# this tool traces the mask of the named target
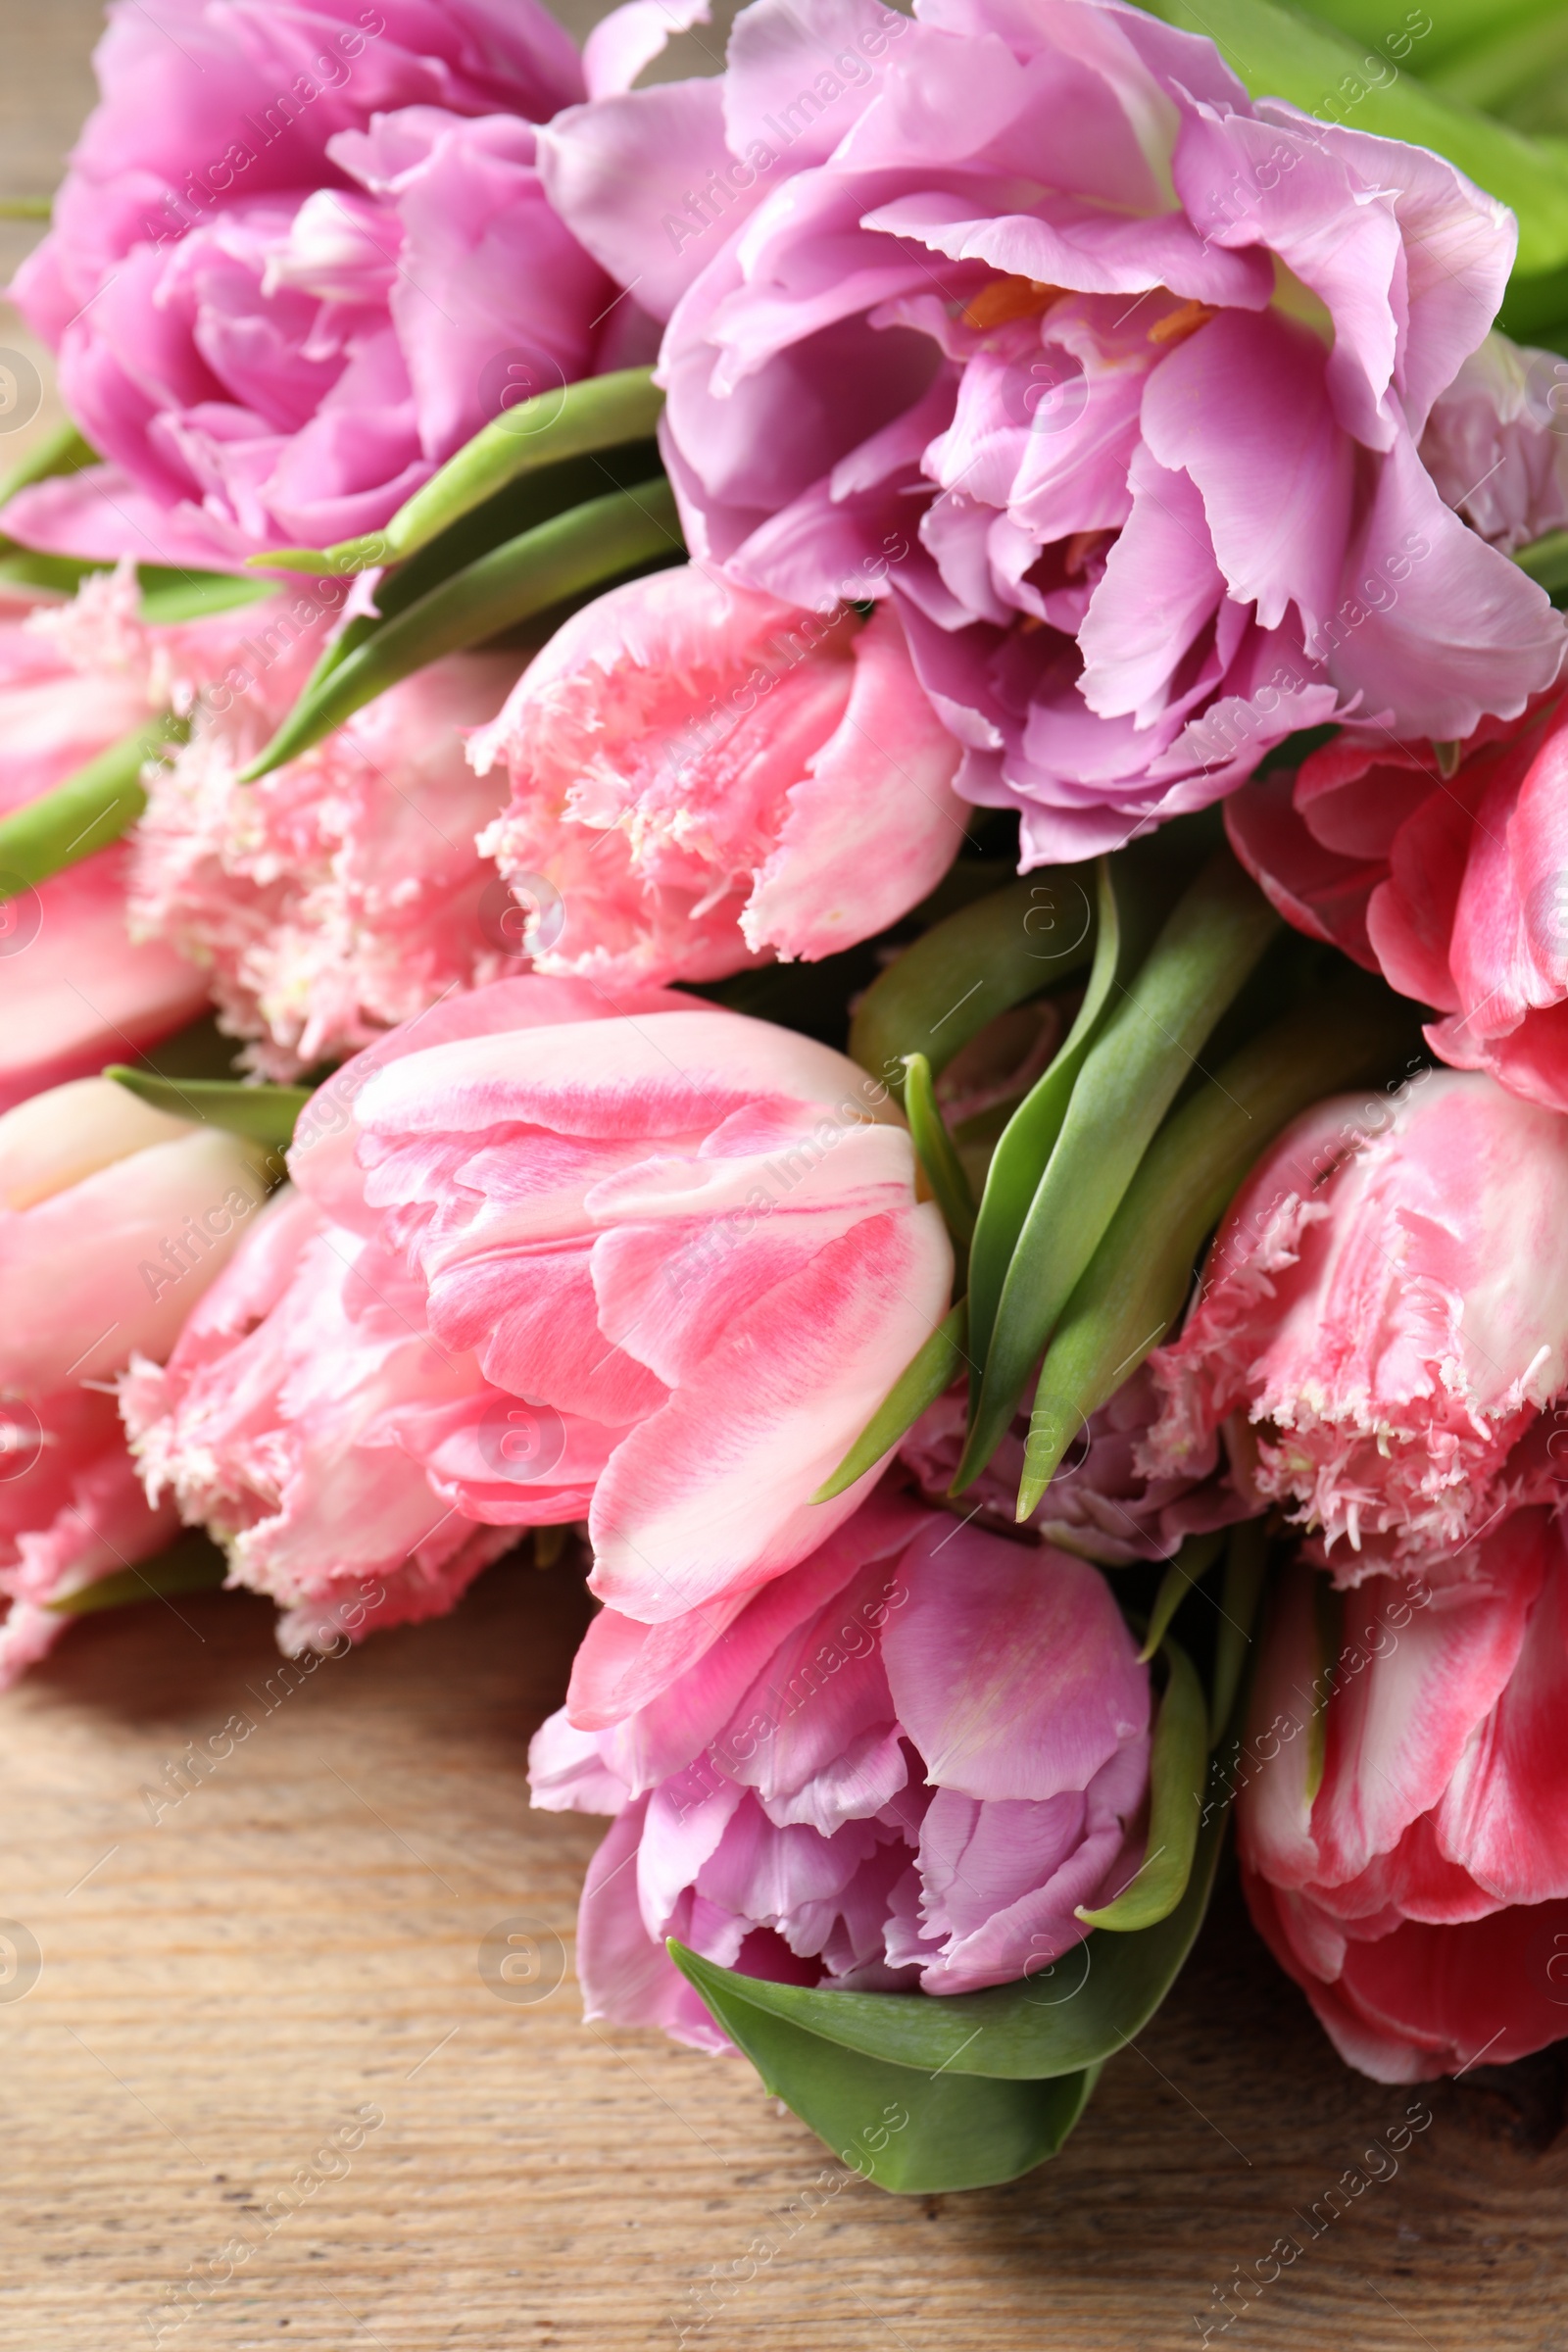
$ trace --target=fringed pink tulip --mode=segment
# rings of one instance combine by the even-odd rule
[[[160,0],[156,16],[133,0],[117,0],[95,58],[102,97],[75,145],[49,234],[18,274],[16,298],[35,330],[57,351],[65,403],[108,464],[31,486],[9,504],[3,527],[28,544],[86,555],[233,566],[257,547],[323,546],[378,528],[464,442],[526,391],[548,393],[616,357],[631,304],[601,322],[614,290],[549,207],[535,167],[536,125],[583,90],[572,42],[537,0],[314,0],[305,8],[268,0]]]
[[[138,1053],[198,1015],[207,997],[203,976],[160,939],[133,945],[125,927],[129,850],[116,842],[34,888],[0,872],[0,1111],[26,1097]],[[66,609],[52,600],[0,599],[0,818],[23,809],[125,735],[145,727],[156,712],[146,662],[88,659],[72,639]]]
[[[401,1252],[425,1287],[428,1332],[446,1351],[474,1351],[486,1380],[550,1418],[564,1455],[592,1477],[593,1591],[623,1613],[655,1625],[703,1606],[719,1631],[752,1590],[795,1564],[855,1509],[874,1474],[825,1507],[810,1501],[948,1307],[954,1259],[937,1208],[917,1200],[913,1147],[886,1092],[841,1055],[794,1032],[658,992],[616,997],[590,983],[532,976],[475,992],[404,1028],[322,1090],[353,1138],[305,1118],[289,1164],[330,1217]],[[484,1516],[482,1465],[474,1464],[475,1516]]]
[[[659,1639],[607,1611],[589,1629],[566,1707],[536,1735],[529,1762],[536,1805],[618,1814],[588,1874],[579,1920],[578,1962],[588,2014],[625,2025],[657,2025],[702,2047],[727,2045],[664,1953],[671,1935],[715,1962],[775,1981],[956,1994],[1047,1968],[1088,1933],[1076,1912],[1113,1894],[1136,1868],[1149,1761],[1149,1683],[1132,1639],[1098,1569],[1051,1548],[1008,1543],[880,1490],[808,1560],[753,1597],[718,1641],[626,1716],[609,1714],[626,1642]]]
[[[1374,1576],[1349,1596],[1327,1644],[1311,1570],[1298,1565],[1282,1584],[1264,1643],[1239,1770],[1238,1834],[1249,1903],[1260,1932],[1300,1985],[1343,2057],[1382,2082],[1408,2082],[1518,2058],[1563,2036],[1568,1986],[1568,1755],[1560,1733],[1568,1697],[1568,1557],[1558,1517],[1534,1508],[1513,1514],[1484,1540],[1463,1589],[1451,1592]]]
[[[424,1330],[421,1293],[396,1262],[361,1237],[330,1226],[308,1198],[288,1193],[270,1206],[238,1258],[191,1315],[166,1367],[136,1360],[122,1388],[122,1412],[151,1497],[172,1497],[186,1522],[203,1523],[227,1551],[232,1581],[270,1594],[284,1610],[277,1633],[285,1651],[329,1647],[339,1637],[448,1612],[477,1573],[515,1540],[513,1529],[477,1528],[442,1487],[435,1463],[455,1432],[489,1422],[504,1445],[508,1399],[486,1386],[471,1354],[449,1354]]]
[[[1444,1014],[1425,1031],[1433,1050],[1454,1067],[1488,1071],[1515,1094],[1568,1111],[1568,702],[1556,701],[1514,727],[1487,726],[1474,735],[1455,773],[1445,773],[1436,748],[1350,730],[1311,755],[1295,777],[1282,775],[1249,787],[1226,810],[1236,851],[1285,917],[1309,935],[1328,939],[1407,995]]]
[[[476,776],[464,758],[464,732],[494,714],[517,671],[514,658],[454,656],[394,687],[311,751],[250,786],[235,780],[285,710],[302,664],[325,638],[324,619],[254,681],[251,692],[207,697],[190,743],[155,781],[135,838],[130,917],[141,936],[170,940],[205,970],[227,1031],[251,1041],[245,1057],[265,1076],[281,1079],[355,1051],[444,996],[515,970],[521,936],[497,876],[474,848],[475,833],[497,813],[504,787]]]
[[[106,1079],[83,1079],[30,1099],[0,1117],[0,1293],[7,1308],[0,1329],[0,1591],[13,1604],[0,1632],[0,1687],[41,1656],[70,1621],[48,1605],[163,1549],[178,1525],[172,1507],[148,1505],[126,1447],[112,1395],[111,1381],[136,1348],[160,1357],[254,1218],[266,1190],[258,1153],[231,1136],[163,1116]]]
[[[614,589],[569,619],[528,668],[497,720],[469,748],[481,773],[502,762],[511,780],[512,802],[480,845],[536,904],[529,943],[540,971],[587,973],[614,984],[712,979],[767,956],[819,958],[886,928],[930,892],[963,845],[965,812],[951,788],[960,754],[916,680],[897,616],[886,609],[866,624],[850,612],[812,612],[733,587],[705,568],[683,566]]]
[[[1319,1105],[1293,1126],[1261,1162],[1229,1210],[1180,1338],[1150,1359],[1164,1402],[1141,1457],[1150,1476],[1200,1473],[1228,1421],[1232,1452],[1250,1451],[1253,1489],[1314,1534],[1339,1582],[1350,1583],[1393,1564],[1456,1553],[1507,1510],[1554,1490],[1541,1411],[1568,1386],[1568,1265],[1559,1239],[1568,1226],[1568,1119],[1517,1100],[1487,1078],[1430,1071],[1388,1103],[1345,1098]]]

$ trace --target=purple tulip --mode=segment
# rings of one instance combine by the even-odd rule
[[[588,373],[602,354],[595,329],[614,291],[548,206],[535,166],[536,124],[583,91],[574,46],[536,0],[162,0],[158,18],[122,0],[95,56],[103,95],[76,144],[49,235],[22,269],[13,291],[29,323],[57,350],[65,405],[108,465],[27,490],[7,509],[5,528],[32,545],[82,555],[229,565],[261,547],[320,546],[379,527],[474,431],[519,399]],[[604,331],[623,337],[628,305],[619,305]]]
[[[1445,504],[1417,450],[1429,410],[1490,329],[1515,252],[1512,217],[1437,155],[1248,97],[1211,43],[1107,0],[927,0],[912,22],[868,0],[760,0],[737,19],[722,78],[613,95],[560,116],[539,140],[545,182],[564,219],[646,308],[664,318],[665,447],[694,559],[797,604],[893,593],[922,678],[967,751],[957,789],[975,803],[1020,810],[1025,863],[1092,854],[1226,793],[1291,731],[1355,713],[1406,737],[1462,738],[1488,713],[1513,715],[1558,673],[1565,634],[1545,596]]]

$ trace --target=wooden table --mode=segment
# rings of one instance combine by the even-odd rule
[[[1388,2178],[1314,2237],[1302,2220],[1397,2122],[1410,2098],[1348,2074],[1251,1936],[1233,1891],[1221,1894],[1194,1966],[1137,2048],[1115,2061],[1064,2157],[1017,2184],[974,2196],[890,2200],[849,2175],[733,2061],[707,2059],[646,2034],[584,2029],[569,1969],[576,1892],[597,1825],[526,1810],[526,1739],[559,1696],[587,1607],[576,1578],[510,1561],[488,1575],[450,1621],[383,1636],[290,1688],[272,1644],[270,1607],[248,1596],[198,1595],[85,1621],[0,1711],[0,1910],[37,1942],[42,1972],[24,1998],[0,1998],[0,2327],[17,2352],[234,2352],[262,2345],[607,2352],[687,2343],[724,2352],[1091,2352],[1197,2344],[1217,2287],[1290,2234],[1306,2249],[1217,2344],[1307,2351],[1568,2347],[1566,2066],[1557,2054],[1430,2090],[1432,2120]],[[89,91],[82,61],[98,18],[89,0],[0,0],[0,191],[47,188]],[[522,1922],[566,1975],[545,1998],[504,2002],[479,1973],[485,1937]],[[226,1752],[171,1803],[185,1756]],[[3,230],[13,262],[27,232]]]

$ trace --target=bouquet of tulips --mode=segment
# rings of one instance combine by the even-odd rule
[[[1231,1832],[1252,1921],[1348,2063],[1396,2083],[1534,2052],[1568,2029],[1568,99],[1556,0],[1320,0],[1316,19],[1258,0],[751,0],[708,77],[638,83],[703,0],[628,0],[578,48],[531,0],[163,0],[160,20],[112,0],[95,108],[13,299],[55,355],[68,424],[29,441],[0,508],[0,1675],[22,1674],[84,1612],[219,1580],[271,1594],[290,1653],[438,1615],[517,1544],[601,1604],[530,1761],[534,1803],[611,1817],[583,1891],[576,1955],[588,2015],[744,2056],[847,2164],[895,2191],[996,2183],[1053,2155],[1191,1951]]]

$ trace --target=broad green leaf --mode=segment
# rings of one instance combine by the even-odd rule
[[[38,440],[26,454],[0,478],[0,508],[23,489],[44,479],[67,475],[99,463],[98,456],[73,423],[66,421]]]
[[[1053,2080],[1098,2066],[1141,2034],[1181,1971],[1206,1910],[1228,1816],[1227,1784],[1222,1761],[1211,1761],[1192,1871],[1176,1908],[1155,1926],[1129,1934],[1093,1933],[1050,1966],[1016,1983],[970,1994],[869,1993],[779,1984],[720,1971],[729,1994],[835,2044],[906,2068],[1005,2080]]]
[[[228,1569],[223,1555],[201,1530],[185,1530],[164,1553],[139,1565],[127,1567],[44,1604],[56,1613],[74,1616],[128,1605],[169,1594],[216,1589],[224,1585]]]
[[[967,1366],[967,1305],[960,1299],[950,1311],[906,1369],[839,1467],[811,1497],[813,1503],[824,1503],[846,1491],[885,1456],[927,1408],[940,1397]]]
[[[905,1056],[904,1105],[915,1151],[949,1229],[958,1247],[965,1247],[974,1231],[975,1211],[968,1179],[945,1123],[935,1095],[929,1061],[922,1053]]]
[[[319,551],[290,550],[256,556],[250,562],[262,566],[338,575],[404,560],[518,478],[566,459],[648,437],[662,412],[663,394],[653,386],[651,368],[638,368],[590,378],[518,404],[486,425],[401,508],[384,529]]]
[[[1568,588],[1568,531],[1556,530],[1515,551],[1513,561],[1533,579],[1553,596]]]
[[[1177,1611],[1190,1591],[1202,1579],[1218,1556],[1223,1541],[1223,1531],[1218,1530],[1190,1537],[1166,1568],[1150,1617],[1148,1634],[1140,1654],[1140,1663],[1147,1663],[1155,1655]]]
[[[203,1078],[171,1078],[147,1069],[112,1063],[102,1073],[153,1106],[172,1116],[209,1124],[282,1152],[291,1144],[297,1117],[315,1091],[309,1088]]]
[[[672,493],[663,476],[635,487],[595,499],[494,549],[423,595],[369,636],[296,705],[265,752],[244,771],[241,781],[252,782],[309,749],[399,680],[446,655],[480,643],[587,587],[607,582],[633,566],[682,552]]]
[[[1162,889],[1163,872],[1126,856],[1099,861],[1096,880],[1097,915],[1094,956],[1087,989],[1071,1030],[1047,1070],[1016,1108],[999,1140],[988,1170],[971,1251],[969,1289],[970,1305],[971,1403],[975,1400],[1008,1267],[1031,1205],[1064,1121],[1077,1076],[1115,1001],[1144,957],[1176,891]]]
[[[750,1980],[715,1966],[672,1940],[669,1953],[728,2034],[749,2057],[770,2092],[780,2097],[844,2163],[887,2191],[915,2194],[983,2187],[1011,2180],[1057,2153],[1083,2112],[1098,2069],[1045,2081],[989,2080],[970,2074],[906,2068],[840,2047],[746,1997]]]
[[[1088,1417],[1108,1399],[1169,1329],[1189,1293],[1195,1257],[1250,1168],[1291,1116],[1340,1086],[1382,1075],[1413,1037],[1409,1008],[1380,985],[1349,974],[1247,1045],[1187,1102],[1151,1146],[1053,1332],[1036,1392],[1018,1506],[1020,1519],[1031,1513]]]
[[[898,957],[867,990],[855,1015],[849,1045],[853,1058],[897,1093],[903,1088],[905,1055],[921,1052],[938,1074],[987,1023],[1009,1007],[1066,980],[1091,959],[1094,943],[1094,907],[1080,873],[1068,868],[1039,871],[963,907],[933,927]]]
[[[1095,1929],[1122,1934],[1147,1931],[1168,1918],[1182,1901],[1193,1868],[1208,1768],[1208,1711],[1199,1678],[1184,1650],[1167,1638],[1163,1643],[1169,1677],[1155,1723],[1150,1764],[1151,1807],[1146,1858],[1135,1877],[1108,1905],[1096,1909],[1079,1908],[1076,1916]]]
[[[956,1493],[979,1475],[1006,1432],[1031,1370],[1109,1224],[1167,1108],[1190,1075],[1208,1033],[1240,991],[1281,924],[1277,916],[1226,848],[1210,858],[1177,903],[1140,969],[1124,988],[1082,1063],[1060,1131],[1023,1223],[1004,1283]]]
[[[1424,84],[1388,56],[1265,0],[1152,0],[1152,13],[1182,28],[1211,37],[1252,97],[1281,97],[1320,120],[1427,147],[1444,156],[1516,213],[1519,224],[1518,270],[1524,276],[1554,270],[1568,260],[1568,171],[1554,155],[1526,136]]]
[[[1262,1518],[1239,1522],[1230,1532],[1216,1643],[1210,1717],[1210,1745],[1217,1747],[1234,1713],[1267,1568],[1270,1540]]]
[[[1329,24],[1364,48],[1380,49],[1423,79],[1431,79],[1435,66],[1470,46],[1560,10],[1562,0],[1443,0],[1435,12],[1411,6],[1409,0],[1310,0],[1310,5],[1296,8],[1295,14]]]
[[[187,738],[187,722],[166,716],[121,740],[48,792],[0,820],[0,900],[10,899],[86,858],[128,831],[147,805],[141,777],[143,767]]]

